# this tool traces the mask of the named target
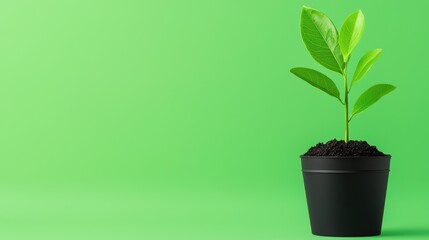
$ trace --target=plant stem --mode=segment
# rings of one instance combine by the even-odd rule
[[[345,112],[344,116],[345,124],[345,142],[347,143],[349,140],[349,120],[348,101],[348,92],[349,94],[347,83],[347,75],[346,71],[347,67],[347,63],[346,62],[343,74],[344,82],[345,99],[344,100]]]

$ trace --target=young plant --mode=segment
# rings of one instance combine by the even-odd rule
[[[361,94],[357,100],[349,116],[349,94],[353,86],[361,80],[380,56],[383,49],[375,49],[370,51],[361,58],[356,68],[350,83],[347,73],[350,56],[360,40],[364,29],[364,14],[359,10],[351,14],[344,22],[339,33],[331,20],[324,14],[317,10],[303,6],[301,18],[301,35],[306,47],[312,56],[318,63],[332,71],[339,73],[343,79],[344,100],[341,99],[339,90],[334,82],[327,76],[315,70],[301,67],[297,68],[292,68],[290,71],[297,76],[315,87],[338,99],[344,107],[345,135],[345,142],[349,142],[349,124],[353,117],[365,110],[385,95],[393,91],[396,87],[389,84],[377,84],[371,87]]]

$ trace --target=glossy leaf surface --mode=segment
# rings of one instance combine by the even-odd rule
[[[374,49],[369,52],[361,58],[358,64],[353,77],[350,88],[356,83],[362,79],[365,75],[371,68],[372,66],[377,60],[381,55],[382,51],[382,49]]]
[[[340,100],[340,94],[338,89],[334,82],[328,77],[325,75],[315,70],[307,68],[294,68],[290,70],[290,71],[297,76],[310,84],[315,87]]]
[[[343,57],[338,42],[338,33],[333,23],[326,15],[319,11],[308,7],[304,7],[301,16],[301,34],[304,42],[309,52],[316,61],[325,67],[336,72],[341,73],[344,66]]]
[[[352,13],[345,21],[342,26],[340,30],[339,41],[340,48],[344,58],[344,62],[348,62],[350,55],[361,39],[364,28],[364,17],[363,13],[359,10],[359,11]]]
[[[371,87],[362,94],[357,100],[354,106],[352,113],[352,115],[355,115],[365,110],[379,100],[380,98],[393,91],[396,87],[392,85],[388,84],[379,84]]]

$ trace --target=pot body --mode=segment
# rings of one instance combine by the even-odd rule
[[[390,156],[346,157],[312,156],[301,156],[301,160],[308,208],[309,211],[312,233],[316,235],[327,236],[342,236],[346,237],[369,236],[379,235],[381,231],[384,208],[390,164]]]

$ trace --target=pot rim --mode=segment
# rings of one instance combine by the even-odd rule
[[[298,156],[302,159],[313,158],[331,159],[341,159],[339,158],[350,159],[367,158],[383,158],[387,157],[389,158],[393,157],[389,154],[385,154],[387,155],[379,156],[306,156],[302,155]]]

